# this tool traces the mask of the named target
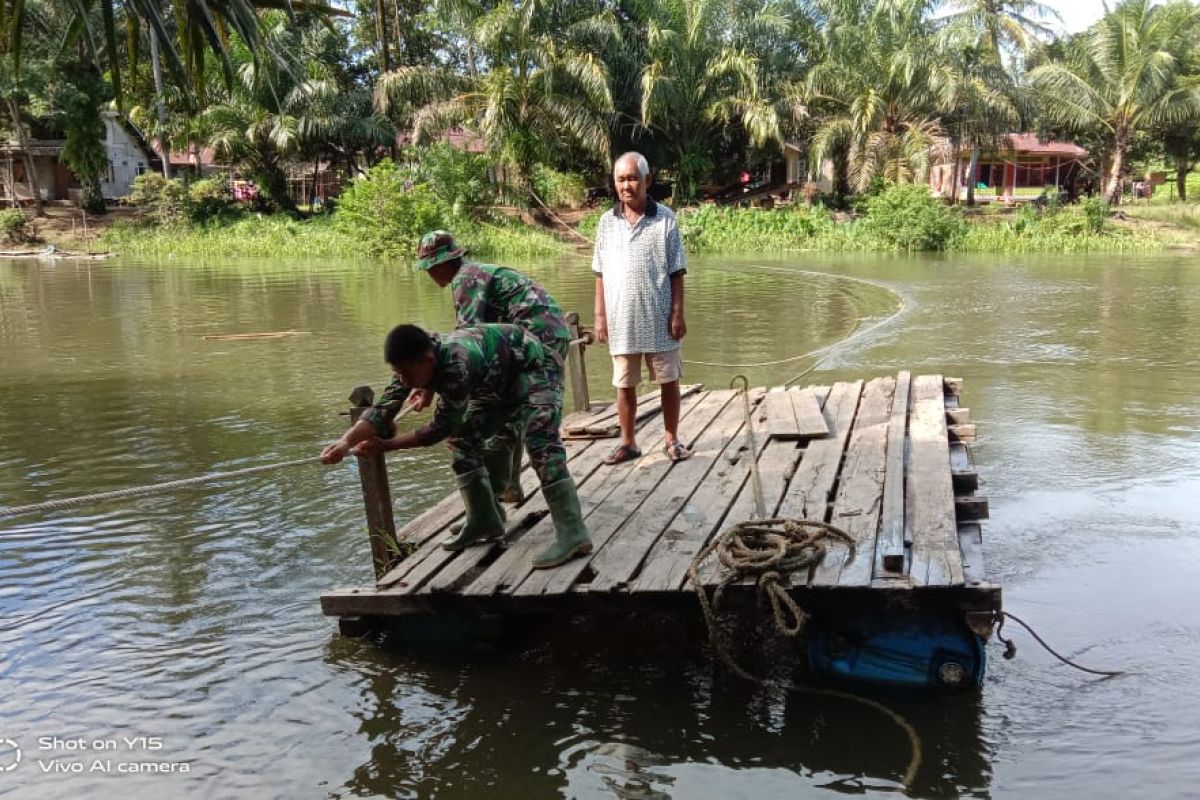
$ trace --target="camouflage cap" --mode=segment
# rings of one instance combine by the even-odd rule
[[[437,230],[424,234],[420,240],[417,250],[417,268],[427,270],[441,263],[463,257],[467,251],[458,245],[452,234],[444,230]]]

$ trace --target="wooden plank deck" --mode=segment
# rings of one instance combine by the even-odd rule
[[[330,591],[321,597],[324,613],[336,616],[387,616],[458,606],[497,611],[551,611],[566,604],[661,603],[666,597],[694,603],[686,572],[697,552],[728,525],[756,517],[749,464],[756,460],[768,515],[827,521],[848,532],[856,547],[831,544],[823,562],[807,575],[791,575],[792,590],[798,597],[871,596],[904,591],[915,597],[948,592],[969,609],[998,608],[999,588],[985,581],[980,521],[987,516],[986,499],[974,496],[978,483],[966,440],[952,431],[969,425],[969,412],[958,405],[959,380],[906,373],[818,387],[750,391],[756,452],[748,451],[742,396],[731,390],[691,389],[682,402],[679,436],[695,453],[691,459],[673,464],[661,449],[662,421],[654,393],[641,399],[638,428],[644,455],[636,462],[612,466],[601,463],[615,442],[607,438],[568,440],[569,464],[594,546],[593,554],[550,570],[531,570],[531,557],[553,540],[553,526],[530,468],[522,473],[526,502],[509,512],[509,531],[504,541],[455,553],[439,546],[462,511],[457,494],[445,499],[401,528],[397,538],[415,543],[415,552],[371,586]],[[600,432],[615,421],[612,407],[570,415],[563,427],[581,433]],[[706,585],[722,580],[719,564],[707,563],[700,570]]]

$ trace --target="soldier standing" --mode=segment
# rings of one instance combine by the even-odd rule
[[[425,234],[421,239],[417,251],[417,267],[425,271],[439,287],[451,287],[456,316],[456,329],[491,323],[507,323],[521,326],[543,345],[547,356],[545,367],[547,381],[556,389],[556,401],[561,411],[564,367],[570,336],[561,308],[540,284],[510,268],[465,260],[467,250],[459,245],[450,232],[439,230]],[[501,502],[518,503],[522,501],[520,474],[522,430],[511,422],[486,447],[486,458],[492,490]],[[430,390],[414,390],[412,403],[419,410],[427,406],[432,398]]]

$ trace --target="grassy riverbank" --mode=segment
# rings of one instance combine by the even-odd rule
[[[1031,204],[1018,209],[952,209],[909,193],[907,197],[865,204],[853,213],[834,213],[821,208],[739,209],[705,206],[680,211],[680,230],[691,253],[782,252],[835,252],[1070,253],[1151,251],[1180,247],[1200,249],[1200,205],[1128,205],[1115,214],[1097,205],[1038,211]],[[91,219],[89,239],[78,237],[82,225],[58,223],[43,231],[46,240],[70,250],[104,250],[135,256],[205,260],[247,257],[330,258],[355,259],[406,258],[411,246],[381,250],[379,237],[338,222],[336,214],[297,220],[285,215],[246,214],[236,218],[215,218],[203,223],[176,222],[160,226],[126,213]],[[569,253],[585,243],[583,238],[501,216],[487,222],[432,218],[424,223],[429,227],[446,226],[454,230],[479,258],[498,260]],[[585,215],[578,226],[584,237],[591,237],[602,208]]]
[[[285,215],[254,215],[231,221],[214,221],[201,225],[175,225],[119,224],[106,229],[100,240],[107,248],[122,254],[157,257],[184,257],[197,259],[259,257],[372,259],[395,254],[380,253],[363,239],[334,224],[331,217],[323,216],[297,220]],[[553,236],[539,229],[515,223],[477,223],[461,234],[475,255],[482,258],[553,254],[566,248]]]

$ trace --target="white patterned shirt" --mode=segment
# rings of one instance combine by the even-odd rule
[[[630,225],[625,217],[623,204],[619,203],[601,217],[597,227],[592,269],[597,276],[603,278],[605,307],[611,355],[663,352],[679,349],[681,343],[670,336],[668,326],[672,299],[671,275],[686,273],[686,260],[674,212],[648,197],[645,213],[637,223]]]

